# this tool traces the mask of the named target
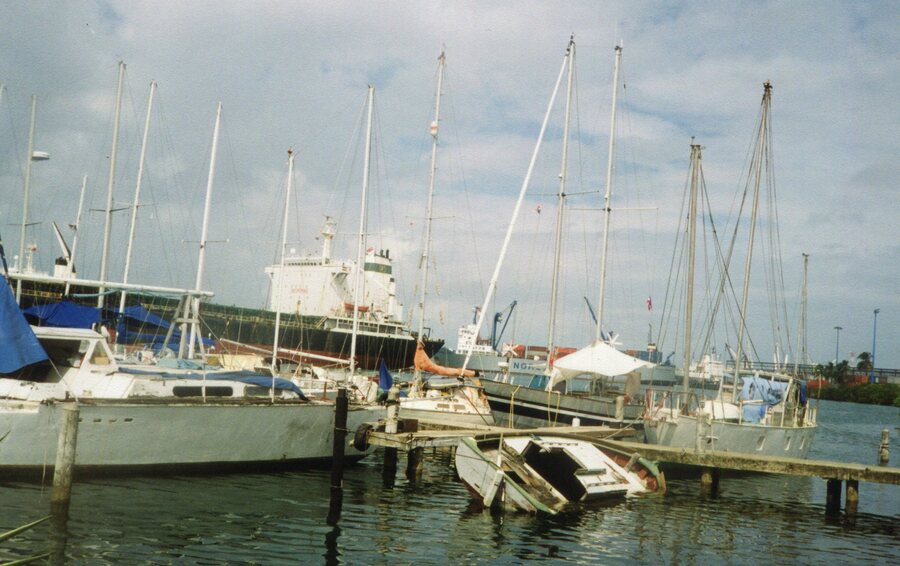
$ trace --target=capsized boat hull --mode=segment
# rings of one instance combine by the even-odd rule
[[[609,449],[603,449],[594,443],[579,439],[553,436],[516,436],[503,438],[462,438],[458,446],[456,457],[457,473],[474,498],[488,507],[500,507],[517,511],[555,514],[568,505],[581,501],[609,500],[664,489],[664,480],[654,465],[636,456]]]
[[[323,462],[330,461],[333,452],[334,404],[322,402],[281,402],[275,403],[155,399],[142,400],[88,401],[80,403],[75,462],[76,470],[94,470],[112,473],[129,473],[165,469],[176,471],[199,469],[226,469]],[[2,400],[0,406],[0,471],[25,473],[51,470],[55,463],[60,424],[63,420],[63,404]],[[383,409],[353,407],[348,411],[347,429],[354,430],[363,423],[377,420]],[[349,434],[346,452],[347,459],[361,459],[367,453],[356,450]]]

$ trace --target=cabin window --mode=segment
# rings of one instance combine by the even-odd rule
[[[791,447],[792,441],[792,437],[791,435],[787,435],[785,441],[785,445],[784,449],[785,451],[789,451]]]
[[[765,442],[765,435],[761,435],[758,439],[757,444],[757,451],[759,451],[763,449]]]
[[[205,388],[205,397],[230,397],[234,394],[232,387],[224,386],[208,386],[204,387],[200,386],[174,386],[173,391],[174,397],[203,397]]]

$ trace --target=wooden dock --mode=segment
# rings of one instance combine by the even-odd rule
[[[408,453],[407,475],[411,477],[421,472],[422,453],[425,448],[451,448],[457,445],[460,438],[509,435],[552,435],[574,437],[631,452],[635,452],[648,459],[657,461],[665,471],[666,464],[695,467],[700,470],[701,483],[706,489],[717,490],[720,471],[763,473],[803,477],[818,477],[827,480],[826,499],[826,514],[836,514],[841,508],[842,483],[846,482],[846,513],[856,513],[859,497],[858,485],[860,481],[895,485],[900,485],[900,468],[887,466],[747,454],[722,451],[700,450],[653,445],[638,442],[633,428],[617,429],[601,426],[564,426],[529,429],[516,429],[494,426],[478,426],[464,429],[449,427],[436,422],[407,420],[398,433],[391,434],[372,430],[367,433],[367,444],[386,448],[395,466],[396,451],[403,450]]]

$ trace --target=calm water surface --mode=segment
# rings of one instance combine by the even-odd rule
[[[271,474],[93,480],[76,483],[66,532],[47,524],[0,544],[0,563],[47,551],[62,548],[58,533],[65,532],[64,555],[68,564],[459,564],[520,564],[528,562],[586,564],[747,564],[900,563],[900,487],[861,483],[859,513],[854,517],[824,517],[825,480],[774,476],[724,477],[717,496],[703,496],[696,480],[670,480],[667,495],[637,498],[612,506],[584,508],[562,516],[545,518],[518,514],[492,515],[476,508],[454,474],[451,455],[446,450],[427,454],[423,478],[413,484],[403,477],[403,458],[393,487],[384,488],[380,453],[346,470],[342,514],[338,529],[326,525],[329,503],[329,472],[318,470]],[[823,402],[811,458],[874,463],[882,428],[891,429],[893,463],[900,462],[900,409]],[[0,483],[0,532],[47,515],[50,487],[34,483]]]

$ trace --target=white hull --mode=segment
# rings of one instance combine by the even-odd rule
[[[237,402],[206,402],[153,400],[149,402],[122,400],[81,404],[76,449],[75,467],[118,471],[172,467],[179,468],[224,467],[252,464],[285,464],[295,462],[328,461],[333,453],[334,403],[295,402],[274,404]],[[60,424],[63,420],[61,405],[7,400],[2,400],[0,407],[0,470],[30,470],[52,468],[55,462]],[[376,420],[381,415],[379,410],[350,408],[346,429],[353,431],[362,423]],[[347,458],[358,459],[366,454],[353,448],[350,434],[346,451]]]
[[[807,458],[816,429],[816,425],[784,427],[749,423],[741,423],[716,420],[698,422],[697,416],[679,415],[672,420],[658,421],[645,421],[644,428],[647,443],[674,447],[725,451],[767,456],[779,456],[799,458]]]
[[[432,421],[447,425],[462,426],[476,426],[493,425],[494,421],[489,409],[478,411],[461,403],[455,399],[445,400],[427,399],[401,399],[400,417],[421,420]]]

